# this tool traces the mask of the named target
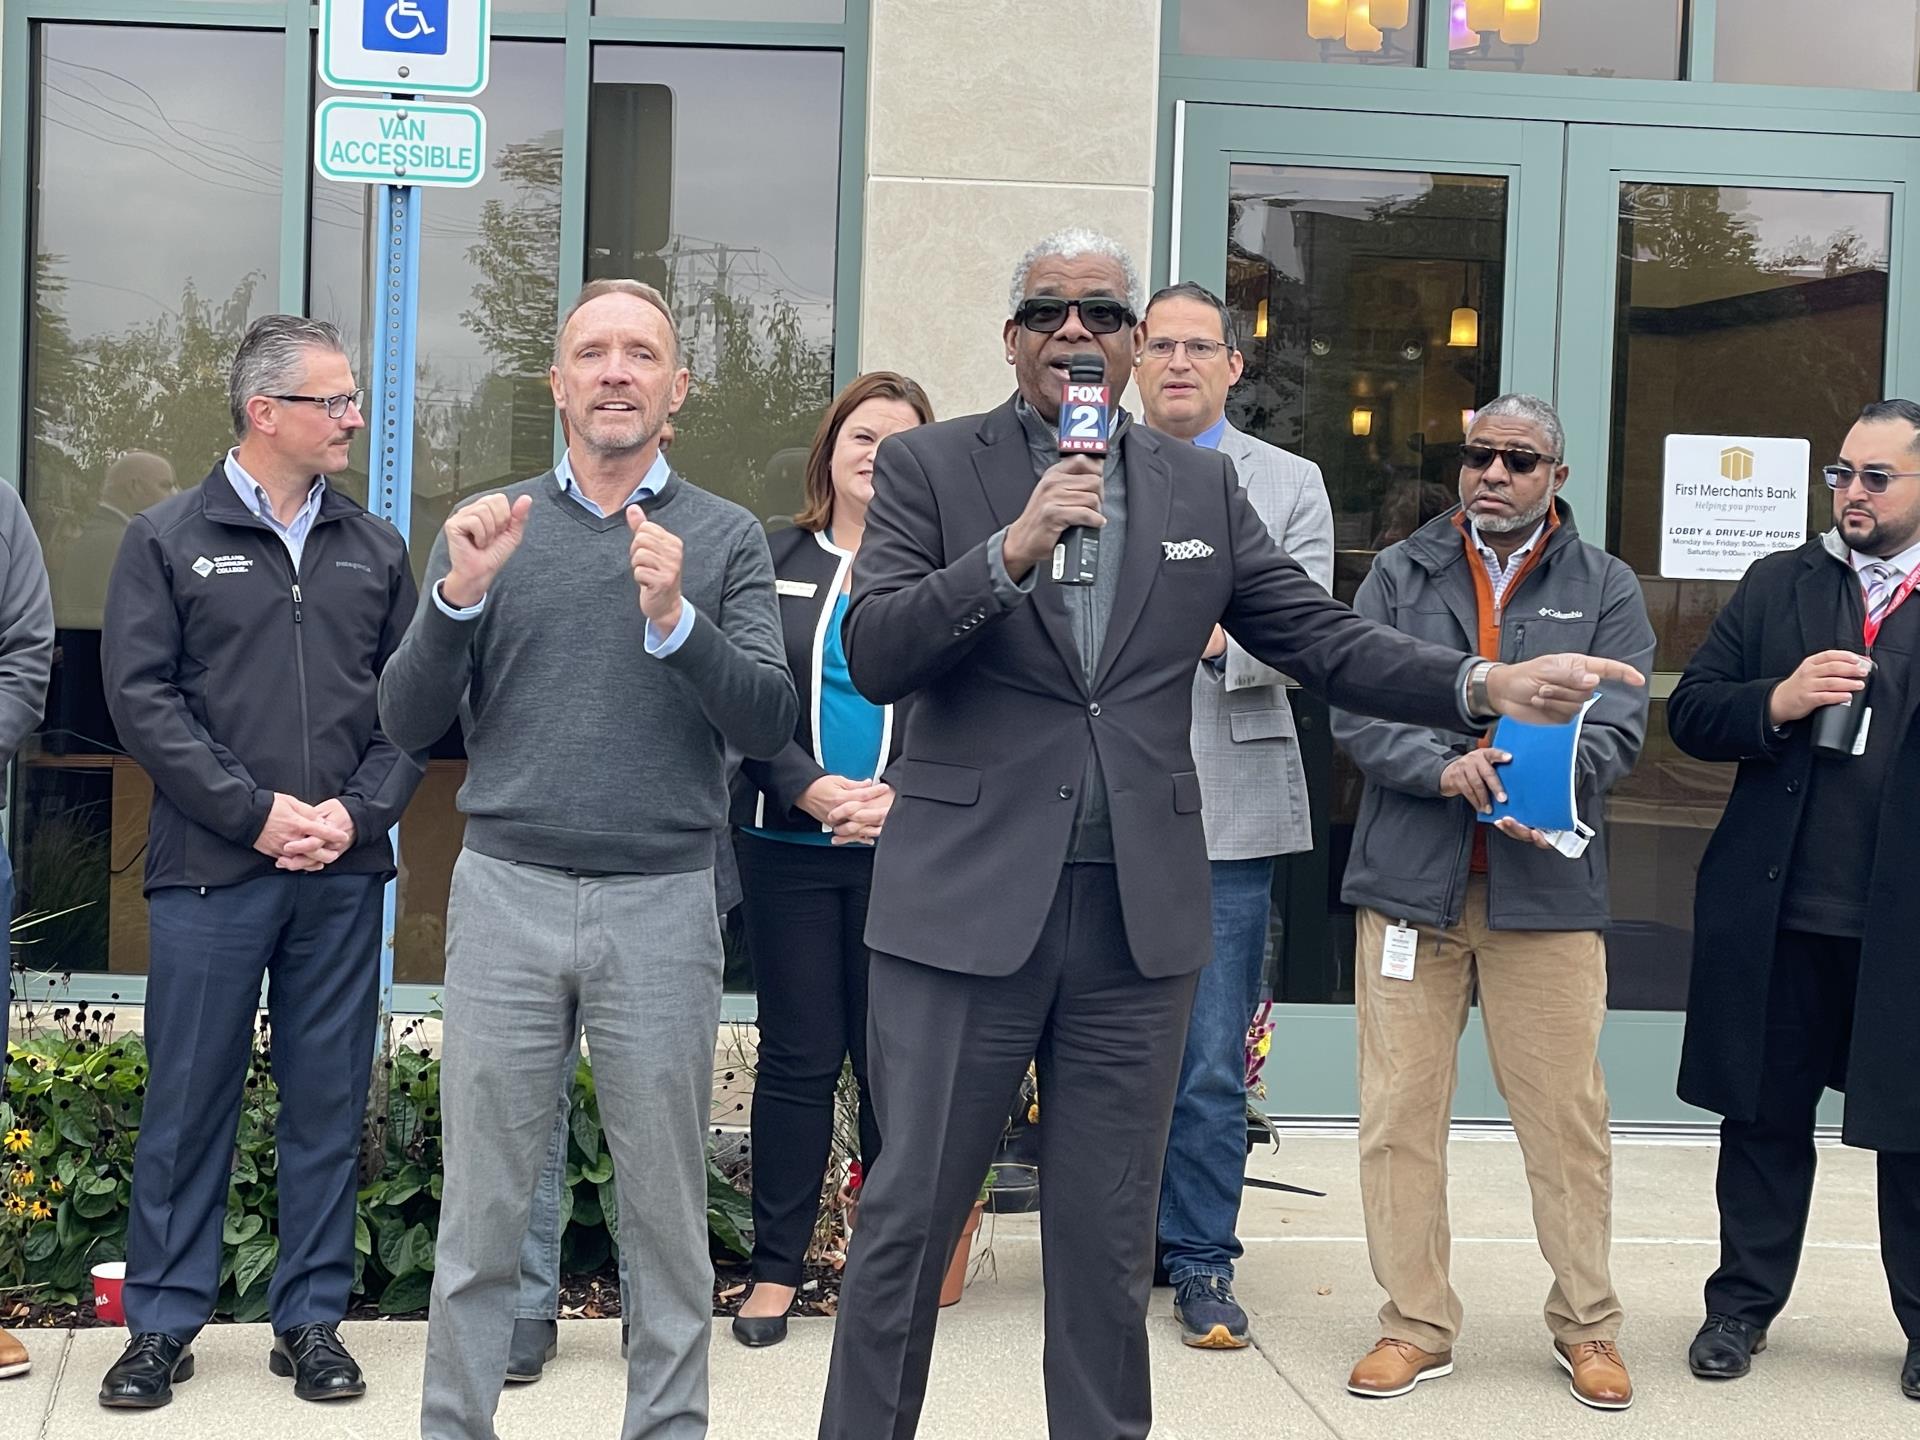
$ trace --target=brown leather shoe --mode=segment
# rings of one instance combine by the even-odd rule
[[[0,1379],[9,1378],[26,1374],[31,1369],[31,1362],[26,1348],[6,1330],[0,1328]]]
[[[1407,1394],[1420,1382],[1443,1377],[1453,1372],[1451,1351],[1435,1353],[1425,1351],[1408,1342],[1384,1337],[1353,1368],[1346,1387],[1352,1394],[1369,1398],[1390,1398]]]
[[[1613,1341],[1596,1340],[1568,1345],[1556,1341],[1554,1348],[1557,1361],[1570,1375],[1570,1391],[1576,1399],[1593,1408],[1604,1410],[1624,1410],[1632,1404],[1633,1389],[1624,1361]]]

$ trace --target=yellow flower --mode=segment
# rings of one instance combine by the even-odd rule
[[[47,1188],[49,1193],[57,1196],[64,1193],[64,1186],[57,1178],[51,1179],[47,1182]]]
[[[4,1208],[10,1214],[22,1214],[26,1212],[27,1206],[23,1198],[14,1193],[8,1192],[0,1203],[0,1207]]]
[[[15,1187],[22,1188],[33,1185],[36,1181],[36,1176],[33,1170],[23,1167],[15,1170],[12,1175],[12,1181]]]
[[[54,1211],[42,1201],[36,1200],[28,1208],[28,1216],[34,1220],[44,1220],[52,1218]]]
[[[1271,1031],[1260,1036],[1255,1048],[1255,1055],[1265,1058],[1271,1051]]]
[[[19,1154],[25,1153],[31,1148],[34,1139],[33,1132],[23,1128],[6,1131],[0,1143],[8,1153]]]

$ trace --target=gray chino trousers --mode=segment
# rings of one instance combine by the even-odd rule
[[[707,1240],[705,1154],[723,963],[711,870],[667,875],[595,876],[499,860],[468,849],[456,863],[448,909],[442,1087],[445,1177],[420,1417],[423,1440],[495,1440],[493,1421],[505,1375],[519,1284],[519,1260],[535,1186],[554,1131],[555,1101],[575,1038],[584,1028],[606,1137],[619,1179],[621,1237],[633,1287],[627,1403],[619,1440],[696,1440],[707,1432],[712,1271]]]

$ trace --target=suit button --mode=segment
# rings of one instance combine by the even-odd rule
[[[1796,794],[1799,789],[1798,781],[1788,781],[1785,788],[1788,794]]]
[[[1071,786],[1063,785],[1058,789],[1058,794],[1061,799],[1066,800],[1072,799],[1074,792]]]
[[[1777,880],[1781,874],[1779,865],[1774,865],[1768,867],[1767,878],[1770,880]]]
[[[1102,707],[1097,701],[1090,704],[1088,708],[1088,713],[1092,716],[1097,717],[1102,714]]]

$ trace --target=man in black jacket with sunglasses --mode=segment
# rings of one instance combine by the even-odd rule
[[[1119,414],[1108,456],[1060,458],[1055,440],[1069,356],[1096,355],[1115,394],[1134,368],[1141,286],[1127,253],[1108,237],[1072,229],[1038,243],[1016,267],[1002,344],[1019,390],[994,412],[907,431],[884,442],[845,635],[852,680],[876,704],[914,698],[902,758],[887,773],[897,795],[877,857],[868,924],[872,1085],[887,1153],[866,1186],[846,1274],[820,1435],[826,1440],[907,1440],[918,1427],[942,1276],[1030,1057],[1038,1062],[1047,1337],[1045,1368],[1049,1433],[1056,1440],[1140,1440],[1151,1425],[1146,1313],[1162,1162],[1196,973],[1211,958],[1208,861],[1190,745],[1192,671],[1219,622],[1252,653],[1350,708],[1468,729],[1508,712],[1554,719],[1572,712],[1601,678],[1638,679],[1626,666],[1569,655],[1504,666],[1395,635],[1335,602],[1271,541],[1224,456],[1155,434]],[[1042,574],[1062,530],[1101,529],[1095,583],[1059,585]]]

